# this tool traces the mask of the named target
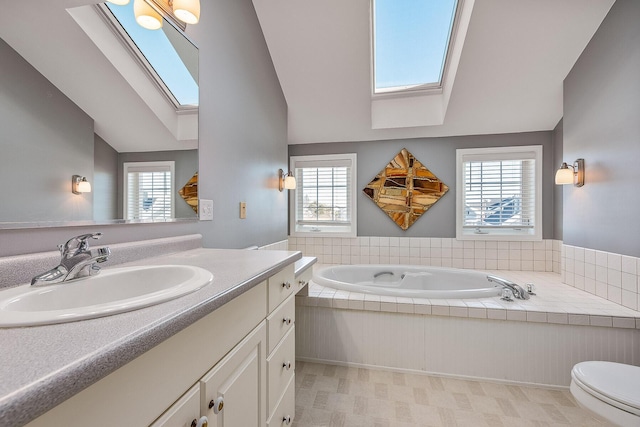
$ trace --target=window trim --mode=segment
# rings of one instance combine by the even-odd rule
[[[541,145],[533,146],[515,146],[480,148],[462,149],[456,149],[456,239],[461,240],[500,240],[523,241],[542,241],[542,209],[543,149]],[[517,232],[504,229],[496,229],[493,233],[483,234],[470,233],[463,228],[464,218],[464,207],[463,196],[465,191],[464,170],[463,164],[465,157],[486,157],[486,161],[497,160],[503,160],[520,154],[527,155],[535,161],[534,183],[535,187],[535,193],[534,197],[535,205],[533,229],[529,232]]]
[[[128,216],[129,212],[128,199],[128,174],[131,168],[135,169],[141,167],[168,169],[171,174],[171,188],[170,192],[171,206],[171,214],[170,218],[166,218],[162,220],[175,219],[176,199],[175,195],[176,191],[175,180],[176,180],[175,171],[175,161],[152,161],[148,162],[123,162],[123,219],[130,221],[146,221],[146,219],[129,219]],[[152,219],[148,221],[159,221],[159,219]]]
[[[114,14],[105,3],[93,5],[100,16],[131,57],[137,64],[142,72],[148,80],[158,91],[177,114],[193,114],[199,112],[199,100],[197,105],[181,104],[171,90],[128,33],[127,31]],[[190,43],[198,50],[198,46],[185,34],[185,28],[175,24],[174,20],[163,10],[159,12],[167,23],[176,29]]]
[[[290,210],[289,221],[290,237],[307,237],[311,236],[320,237],[357,237],[357,157],[356,153],[346,153],[344,154],[310,155],[296,156],[290,156],[289,162],[291,171],[295,172],[297,163],[304,162],[326,162],[328,167],[339,162],[349,161],[351,163],[350,186],[350,191],[349,198],[350,202],[351,218],[350,225],[346,226],[328,225],[322,227],[319,231],[305,230],[299,230],[297,226],[296,216],[297,212],[297,198],[298,192],[302,187],[302,183],[298,182],[297,189],[289,191],[290,198],[289,200]]]

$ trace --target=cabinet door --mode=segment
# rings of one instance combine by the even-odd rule
[[[190,389],[154,422],[150,427],[189,427],[200,418],[200,388],[198,383]]]
[[[264,426],[265,422],[266,394],[266,354],[265,350],[266,336],[266,327],[264,322],[251,333],[226,356],[208,373],[201,379],[200,386],[202,390],[201,413],[207,416],[209,420],[209,426],[220,427],[253,427]]]

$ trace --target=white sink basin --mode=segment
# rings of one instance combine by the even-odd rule
[[[23,285],[0,292],[0,327],[27,326],[60,323],[105,316],[137,309],[165,302],[202,288],[213,280],[213,275],[208,271],[198,267],[179,265],[160,265],[154,266],[114,268],[101,271],[98,275],[87,278],[54,285],[37,286]]]

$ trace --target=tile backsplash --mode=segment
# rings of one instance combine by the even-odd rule
[[[640,307],[639,281],[640,277],[640,258],[573,246],[567,245],[561,245],[561,276],[564,283],[637,311]]]
[[[351,238],[311,237],[289,237],[289,250],[300,250],[306,256],[316,256],[320,264],[395,264],[436,266],[475,269],[552,272],[561,273],[561,241],[548,239],[536,242],[504,241],[463,241],[452,238],[415,238],[393,237],[369,237]]]

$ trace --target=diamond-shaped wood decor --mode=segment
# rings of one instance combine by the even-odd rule
[[[180,196],[184,199],[187,204],[198,214],[198,194],[197,190],[198,186],[198,172],[196,172],[188,182],[178,191]]]
[[[402,229],[406,230],[447,192],[449,188],[407,150],[403,148],[387,165],[362,191],[375,203]]]

